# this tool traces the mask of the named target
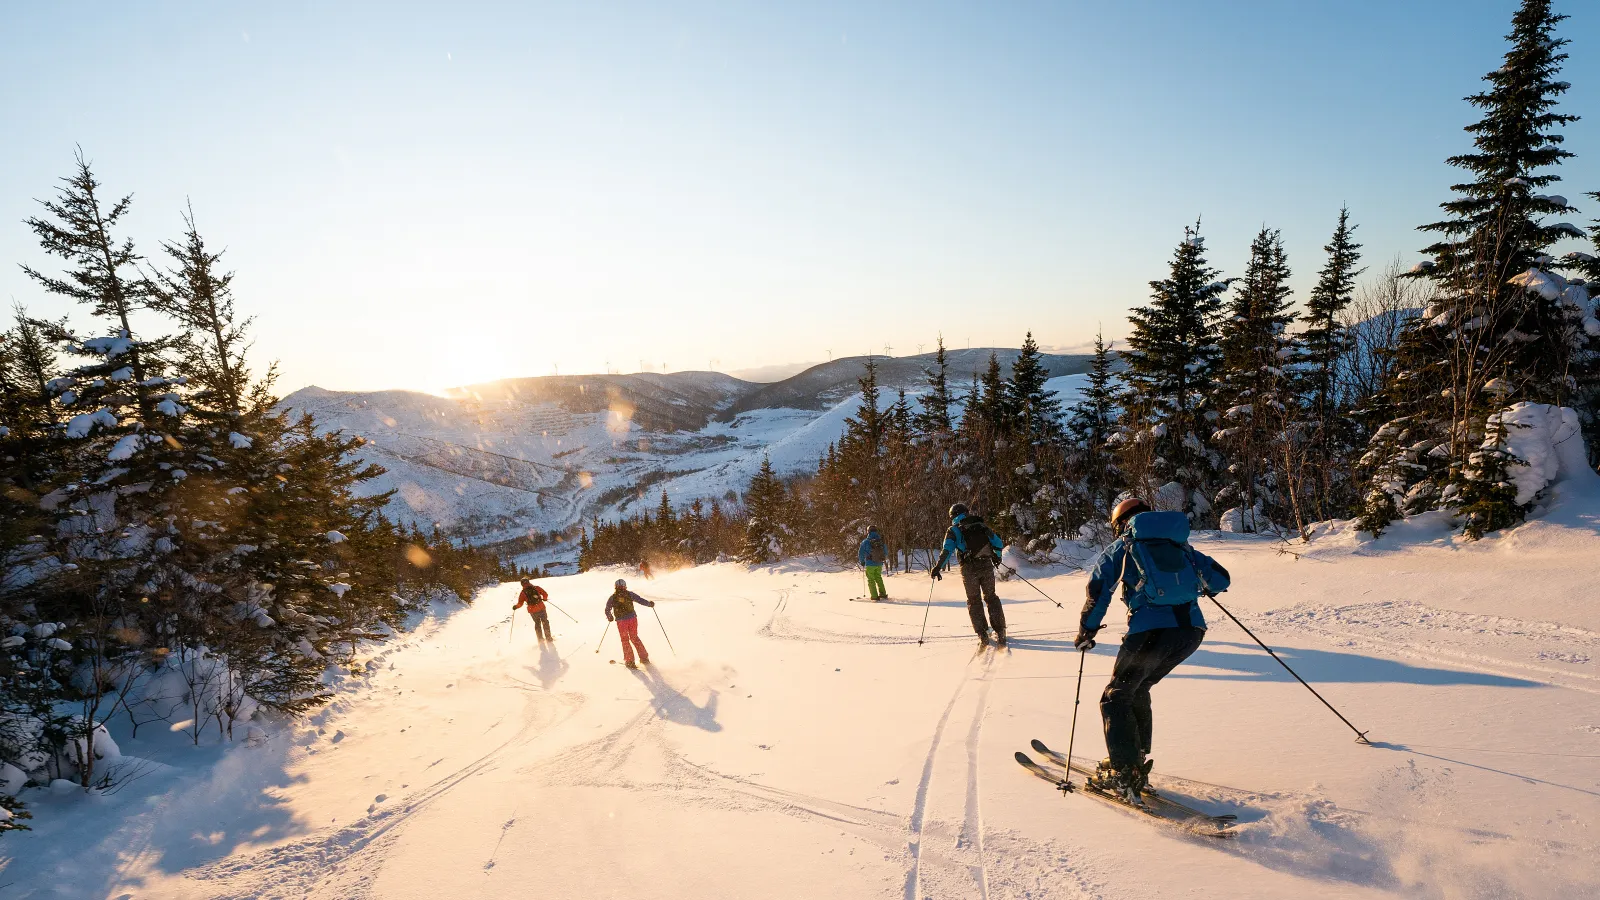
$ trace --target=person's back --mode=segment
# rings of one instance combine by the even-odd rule
[[[641,663],[649,664],[649,655],[638,635],[638,620],[635,604],[653,607],[655,603],[628,590],[625,580],[619,578],[614,584],[614,590],[606,603],[605,614],[608,621],[615,621],[622,642],[625,666],[636,669],[634,659],[636,650]]]
[[[1119,583],[1130,621],[1101,702],[1108,758],[1095,777],[1096,784],[1138,802],[1152,764],[1148,758],[1154,742],[1150,689],[1199,648],[1207,628],[1198,604],[1199,595],[1227,590],[1230,580],[1227,571],[1209,557],[1190,546],[1188,517],[1180,512],[1155,512],[1137,498],[1120,503],[1111,521],[1119,535],[1092,564],[1075,647],[1084,652],[1090,650]]]
[[[869,597],[875,601],[888,598],[882,575],[882,569],[887,557],[887,549],[882,535],[875,526],[869,526],[867,535],[858,548],[858,561],[863,567],[866,575]]]
[[[989,628],[993,626],[996,642],[1006,644],[1006,627],[1003,609],[995,585],[995,571],[1005,544],[987,525],[980,516],[971,514],[965,504],[957,503],[950,508],[951,525],[947,531],[942,551],[930,573],[936,581],[953,553],[959,564],[967,600],[969,614],[974,630],[985,645],[989,642]]]

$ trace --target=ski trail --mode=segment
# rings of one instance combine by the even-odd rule
[[[935,728],[921,774],[909,823],[911,863],[906,879],[904,895],[907,900],[918,900],[921,892],[921,867],[922,833],[936,756],[947,724],[967,681],[967,673],[971,666],[970,659],[962,671],[961,677]]]
[[[979,678],[980,684],[976,707],[966,738],[967,764],[967,787],[962,828],[956,842],[957,848],[970,848],[976,852],[978,864],[969,867],[978,886],[981,900],[988,899],[988,873],[984,847],[980,784],[980,748],[982,727],[986,717],[988,697],[992,687],[997,655],[992,653],[986,660],[983,672]]]

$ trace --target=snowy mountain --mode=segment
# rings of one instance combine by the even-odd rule
[[[810,471],[861,403],[856,383],[866,358],[848,358],[816,366],[783,381],[763,386],[713,372],[520,378],[458,388],[443,397],[404,391],[338,392],[310,386],[283,399],[283,408],[313,415],[324,429],[338,429],[368,441],[360,455],[387,471],[368,486],[374,491],[394,491],[388,512],[399,521],[444,529],[475,543],[486,544],[571,526],[590,517],[630,513],[639,502],[653,503],[664,488],[677,504],[742,492],[765,456],[782,475]],[[930,356],[879,359],[881,385],[920,389]],[[1056,389],[1070,401],[1088,357],[1045,356]],[[951,376],[960,384],[970,365],[986,365],[990,349],[951,352]],[[1007,367],[1016,350],[994,350]]]

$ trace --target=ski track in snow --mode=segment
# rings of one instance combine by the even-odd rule
[[[1476,670],[1513,677],[1532,677],[1546,683],[1589,693],[1600,693],[1600,674],[1579,670],[1600,654],[1600,634],[1573,626],[1441,609],[1410,600],[1394,600],[1341,606],[1301,605],[1246,617],[1280,633],[1316,632],[1336,645],[1379,647],[1386,656],[1400,654],[1437,663],[1460,665]],[[1540,663],[1551,661],[1564,664],[1558,667]],[[1494,648],[1494,653],[1483,652],[1486,645]]]
[[[298,898],[368,898],[375,879],[398,832],[418,813],[470,778],[493,766],[507,751],[575,712],[578,704],[567,702],[554,707],[529,701],[523,708],[523,725],[511,737],[477,759],[408,797],[404,804],[381,809],[353,823],[335,828],[323,828],[312,835],[255,853],[232,856],[185,873],[191,880],[220,882],[214,900],[294,900]]]

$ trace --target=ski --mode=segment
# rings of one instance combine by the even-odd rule
[[[1092,796],[1130,811],[1136,812],[1188,833],[1211,837],[1224,838],[1232,837],[1233,833],[1225,830],[1233,821],[1197,812],[1179,804],[1171,804],[1158,798],[1155,804],[1135,805],[1110,794],[1082,784],[1067,785],[1064,770],[1049,768],[1038,763],[1022,751],[1017,751],[1013,756],[1021,766],[1032,774],[1048,782],[1063,792],[1081,793]],[[1082,771],[1076,765],[1072,771]]]
[[[1215,820],[1222,827],[1233,824],[1237,817],[1233,814],[1209,814],[1163,795],[1147,785],[1142,793],[1147,803],[1170,808],[1190,818]],[[1030,746],[1053,763],[1065,768],[1069,765],[1065,755],[1050,748],[1038,739],[1033,739]],[[1094,774],[1094,770],[1074,761],[1070,766],[1071,771],[1080,774],[1086,779]]]

